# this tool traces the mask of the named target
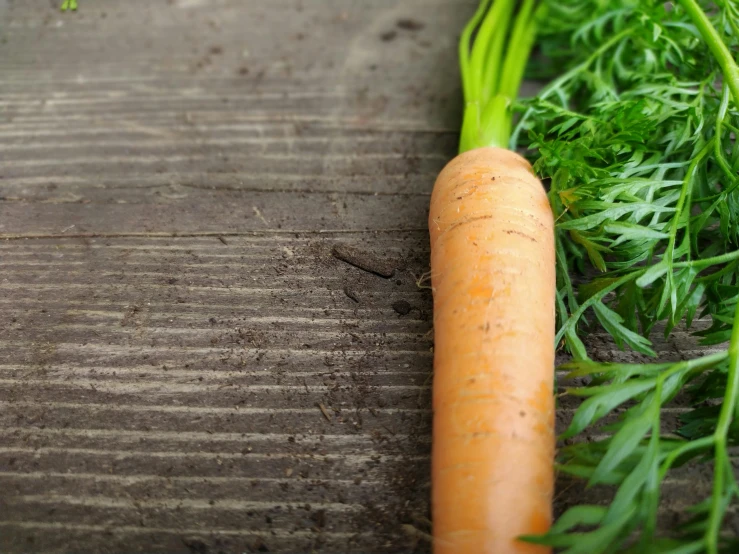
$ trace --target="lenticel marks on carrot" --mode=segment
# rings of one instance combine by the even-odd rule
[[[435,182],[430,205],[431,276],[434,302],[434,347],[432,489],[433,547],[435,553],[517,554],[550,552],[549,547],[523,542],[517,537],[546,533],[551,524],[554,477],[554,444],[555,249],[553,215],[545,190],[526,160],[508,148],[512,118],[509,106],[517,94],[535,33],[533,1],[524,1],[514,18],[514,0],[482,1],[460,40],[460,59],[466,104],[459,155],[444,168]]]
[[[442,171],[432,196],[431,215],[432,266],[435,347],[433,397],[434,419],[432,467],[433,520],[436,552],[543,552],[544,548],[515,541],[518,535],[545,533],[550,525],[553,483],[554,431],[553,369],[554,365],[554,298],[555,268],[552,215],[544,190],[524,160],[503,148],[482,148],[463,153]]]

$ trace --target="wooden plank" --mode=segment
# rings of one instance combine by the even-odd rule
[[[81,3],[77,14],[59,14],[44,0],[0,3],[0,241],[0,304],[0,485],[4,509],[0,524],[0,550],[59,552],[367,552],[428,551],[428,545],[401,527],[428,516],[431,297],[417,282],[427,267],[427,202],[436,173],[456,150],[460,92],[454,72],[454,33],[474,7],[473,1],[398,2],[184,0]],[[370,274],[331,255],[338,243],[381,257],[398,267],[391,279]],[[397,20],[416,16],[423,6],[422,28],[412,32],[397,27]]]

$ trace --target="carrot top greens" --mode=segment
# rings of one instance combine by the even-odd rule
[[[528,539],[561,548],[568,553],[652,552],[691,553],[739,552],[739,540],[723,532],[725,514],[739,496],[731,449],[739,443],[739,142],[739,68],[733,58],[739,50],[739,3],[733,0],[702,4],[697,0],[546,0],[523,0],[516,11],[516,0],[483,0],[461,37],[459,51],[465,106],[459,151],[485,146],[524,147],[533,156],[536,173],[550,181],[549,197],[557,219],[558,303],[558,339],[575,359],[561,369],[590,382],[565,392],[584,399],[562,438],[570,440],[560,451],[560,472],[587,479],[589,486],[608,485],[615,491],[611,505],[578,505],[564,513],[546,536]],[[729,347],[692,360],[660,363],[601,363],[590,360],[582,335],[592,316],[619,346],[651,358],[659,353],[649,338],[654,329],[662,329],[667,340],[679,325],[691,328],[696,315],[711,321],[694,332],[706,346],[728,342]],[[663,482],[678,466],[697,461],[712,462],[713,480],[701,498],[686,499],[687,507],[667,535],[657,525]],[[549,82],[535,98],[515,101],[534,40],[540,53],[528,69]],[[671,426],[663,408],[678,395],[692,399],[692,408]],[[577,440],[585,430],[602,438],[594,441]],[[515,129],[511,131],[513,107],[522,112]]]
[[[739,50],[739,1],[717,0],[711,4],[690,0],[540,0],[539,4],[524,0],[514,20],[513,0],[483,1],[460,40],[460,58],[466,103],[460,150],[488,145],[522,147],[530,153],[536,173],[550,182],[549,198],[555,213],[558,269],[558,340],[575,359],[561,369],[588,383],[565,391],[584,399],[561,439],[569,439],[560,451],[559,472],[586,479],[589,486],[609,486],[615,491],[611,505],[578,505],[564,513],[546,536],[528,538],[568,552],[593,554],[623,551],[650,553],[739,552],[739,539],[726,532],[724,518],[739,496],[732,449],[739,444],[739,143],[739,70],[734,58]],[[696,498],[685,498],[685,507],[666,528],[657,525],[662,487],[679,465],[710,461],[713,482]],[[659,329],[668,339],[687,323],[704,345],[728,344],[727,350],[714,350],[695,360],[642,364],[658,354],[675,356],[669,347],[653,345],[650,334]],[[646,358],[638,363],[601,363],[591,360],[582,337],[593,320],[620,346]],[[515,100],[532,43],[539,52],[529,65],[530,74],[550,82],[533,99]],[[676,423],[663,408],[678,395],[692,403]],[[521,114],[511,133],[512,107]],[[599,440],[578,440],[585,431]],[[697,317],[705,318],[710,324],[694,325]]]
[[[472,149],[485,146],[507,147],[510,139],[512,116],[511,106],[517,96],[536,33],[536,22],[534,10],[535,0],[524,0],[515,16],[516,0],[481,0],[477,11],[464,29],[459,44],[459,57],[465,104],[463,123],[460,141],[460,153]]]
[[[668,332],[686,316],[689,324],[699,309],[714,317],[714,326],[704,334],[706,343],[715,344],[729,339],[736,293],[735,283],[739,237],[739,195],[736,169],[739,158],[739,147],[733,139],[739,95],[739,70],[729,51],[739,46],[735,34],[737,6],[729,0],[725,0],[710,19],[693,0],[682,0],[675,6],[656,1],[613,0],[600,2],[584,0],[548,1],[547,26],[539,32],[539,42],[548,64],[559,74],[537,97],[526,102],[526,109],[512,138],[538,154],[535,168],[540,176],[551,179],[550,198],[558,220],[560,335],[576,358],[588,357],[575,331],[586,311],[593,313],[619,343],[645,354],[655,354],[646,336],[659,321],[666,324]],[[570,274],[584,271],[586,263],[605,274],[575,292]]]

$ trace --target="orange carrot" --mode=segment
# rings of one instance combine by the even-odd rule
[[[551,549],[517,540],[520,535],[545,533],[551,524],[555,449],[553,384],[555,321],[555,256],[553,215],[545,191],[526,160],[505,148],[481,147],[461,153],[442,170],[434,187],[430,205],[431,271],[434,306],[434,352],[432,486],[433,546],[435,554],[542,554]]]
[[[434,352],[432,467],[432,505],[434,554],[544,554],[551,549],[521,540],[521,536],[546,534],[552,521],[555,437],[554,429],[555,253],[554,220],[546,193],[527,161],[512,150],[512,109],[536,33],[537,23],[544,14],[536,9],[536,0],[483,0],[460,36],[459,53],[465,106],[460,139],[460,154],[439,173],[431,198],[429,221],[431,248],[431,275],[434,303]]]

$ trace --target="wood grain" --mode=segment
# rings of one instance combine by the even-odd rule
[[[459,90],[453,74],[455,34],[474,2],[343,2],[193,0],[81,3],[77,14],[59,14],[48,1],[0,2],[0,417],[0,549],[4,552],[426,552],[428,545],[402,528],[428,517],[429,391],[431,362],[431,296],[415,282],[427,267],[426,207],[435,175],[456,149]],[[334,246],[363,252],[398,268],[388,280],[331,256]],[[413,16],[425,4],[422,30],[399,30],[396,20]],[[402,299],[412,307],[404,316],[391,306]],[[381,39],[388,30],[397,33],[392,42]]]

